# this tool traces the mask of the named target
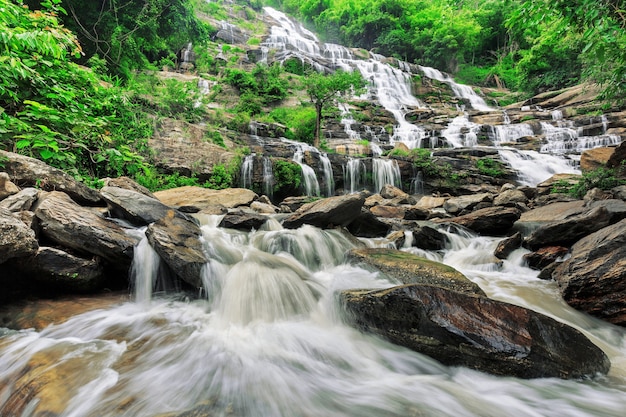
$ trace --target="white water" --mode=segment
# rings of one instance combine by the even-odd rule
[[[360,191],[365,187],[366,175],[366,167],[364,163],[361,159],[357,158],[350,158],[344,168],[344,180],[345,192],[351,194]]]
[[[255,158],[255,154],[250,154],[245,157],[241,165],[241,187],[246,188],[252,188],[252,181],[254,162]]]
[[[385,184],[392,185],[399,188],[401,185],[401,173],[397,161],[393,159],[386,159],[374,158],[372,161],[372,177],[374,190],[375,194],[379,192]]]
[[[496,110],[488,105],[481,96],[480,96],[469,86],[456,83],[449,75],[443,73],[435,68],[421,66],[419,67],[426,76],[444,83],[448,84],[458,98],[459,97],[468,100],[473,109],[481,111],[493,111]]]
[[[304,149],[300,147],[294,153],[293,157],[293,161],[299,164],[302,170],[302,178],[304,191],[305,195],[310,196],[320,196],[320,189],[319,182],[317,178],[316,174],[312,167],[308,165],[303,162],[304,156]]]
[[[338,230],[324,231],[308,226],[295,230],[283,230],[275,219],[251,234],[217,228],[220,217],[203,217],[203,232],[207,250],[221,267],[206,301],[177,301],[160,298],[90,312],[40,331],[0,332],[0,375],[5,382],[0,389],[0,416],[16,388],[14,383],[30,361],[44,361],[37,374],[52,372],[63,374],[61,395],[53,397],[60,416],[155,417],[203,406],[206,415],[252,417],[295,417],[464,416],[487,417],[623,416],[626,405],[626,331],[576,312],[560,301],[555,284],[537,279],[536,272],[522,266],[522,249],[498,266],[491,255],[498,239],[446,232],[451,243],[446,251],[428,252],[406,249],[454,266],[479,285],[492,297],[532,308],[580,329],[609,355],[613,366],[608,376],[586,381],[567,381],[551,378],[524,380],[493,376],[463,368],[446,367],[431,359],[344,326],[335,298],[337,290],[352,288],[385,288],[393,285],[385,277],[345,263],[343,253],[354,245],[353,240]],[[53,404],[34,398],[19,416],[30,417]],[[137,279],[155,281],[147,274],[137,265]],[[138,248],[138,258],[146,248]]]

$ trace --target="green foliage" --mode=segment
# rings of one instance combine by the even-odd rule
[[[570,188],[568,192],[575,197],[582,198],[590,189],[597,188],[604,190],[608,190],[618,186],[626,184],[626,181],[617,177],[614,169],[611,169],[602,167],[583,174],[581,180]]]
[[[358,93],[364,90],[366,82],[359,71],[349,72],[339,70],[334,73],[329,75],[313,72],[304,77],[303,83],[306,92],[315,108],[316,114],[316,118],[314,140],[314,146],[319,147],[320,143],[321,125],[322,118],[325,108],[349,92]]]
[[[63,0],[63,5],[70,14],[63,22],[79,36],[83,46],[86,60],[95,55],[106,61],[107,68],[114,74],[127,78],[131,75],[133,70],[145,68],[148,63],[158,64],[161,59],[169,57],[177,52],[190,42],[199,43],[209,38],[211,28],[196,18],[192,4],[189,0],[145,0],[141,1],[111,0],[104,2],[85,2],[81,0]]]
[[[95,177],[112,176],[126,174],[131,175],[146,168],[145,160],[136,152],[144,145],[147,132],[151,134],[150,123],[137,113],[136,106],[118,86],[105,87],[93,72],[71,62],[72,55],[80,52],[76,39],[69,31],[61,26],[57,16],[64,11],[58,7],[58,1],[42,3],[44,10],[32,11],[18,3],[0,0],[0,107],[0,148],[38,158],[79,178],[88,180]]]
[[[227,167],[222,164],[217,165],[213,166],[213,170],[211,175],[208,181],[204,184],[207,188],[218,189],[225,189],[231,187],[233,183],[233,176],[231,171]]]
[[[295,193],[299,188],[302,182],[302,169],[299,164],[292,161],[280,159],[276,159],[273,161],[274,175],[274,193],[280,195],[286,195]]]
[[[301,106],[299,107],[279,107],[272,110],[269,115],[270,121],[284,125],[289,129],[285,132],[285,136],[290,139],[312,144],[314,137],[316,116],[315,109],[310,106]]]
[[[156,191],[186,186],[200,186],[198,178],[194,176],[190,177],[184,176],[176,172],[172,174],[160,174],[154,169],[149,169],[135,176],[135,180],[141,185],[147,188],[151,191]]]
[[[496,178],[504,176],[506,172],[505,172],[503,164],[498,160],[491,158],[483,158],[475,160],[476,167],[481,174],[488,176]]]
[[[239,112],[244,112],[250,115],[255,115],[261,112],[262,106],[278,102],[285,98],[288,92],[288,81],[281,76],[283,72],[282,68],[277,64],[270,66],[263,64],[257,64],[255,68],[250,72],[237,68],[226,68],[224,72],[223,80],[240,91],[240,98],[239,103],[235,110]]]

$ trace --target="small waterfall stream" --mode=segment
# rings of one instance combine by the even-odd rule
[[[626,331],[576,312],[560,301],[555,284],[535,278],[538,273],[523,266],[521,249],[501,263],[494,263],[492,253],[499,239],[475,236],[460,229],[444,230],[450,245],[443,251],[420,251],[407,245],[404,249],[457,268],[494,298],[532,308],[579,329],[611,357],[612,369],[607,377],[581,381],[550,378],[527,380],[493,376],[464,368],[446,367],[427,357],[345,326],[334,296],[338,290],[354,288],[385,288],[396,285],[384,276],[345,262],[344,253],[359,243],[339,230],[322,230],[309,226],[285,231],[275,218],[253,233],[217,228],[220,216],[202,216],[201,220],[205,246],[212,259],[205,269],[205,279],[213,283],[203,300],[187,301],[152,295],[143,301],[145,285],[136,284],[136,301],[86,313],[38,332],[0,330],[0,374],[4,381],[17,381],[25,367],[64,376],[56,392],[54,378],[47,381],[53,391],[39,403],[36,395],[20,417],[42,416],[40,407],[54,407],[56,416],[143,417],[182,416],[191,414],[251,417],[376,417],[383,416],[566,417],[621,417],[626,406]],[[136,278],[155,283],[154,268],[139,259],[150,258],[148,247],[140,246],[136,252]],[[4,384],[0,389],[0,416],[10,405],[5,401],[22,385]],[[369,245],[386,245],[381,241],[365,241]]]

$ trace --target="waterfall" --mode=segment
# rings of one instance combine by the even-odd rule
[[[376,158],[372,160],[372,172],[374,191],[376,193],[380,192],[380,191],[384,185],[392,185],[396,187],[401,187],[401,176],[399,167],[397,161],[392,159],[384,159]]]
[[[529,151],[521,152],[517,150],[505,148],[499,148],[499,154],[501,159],[518,172],[518,180],[520,184],[534,187],[538,184],[548,179],[555,174],[560,173],[565,173],[576,174],[580,173],[576,166],[575,161],[548,154],[541,154],[535,151]]]
[[[326,153],[320,155],[320,161],[322,168],[322,172],[326,189],[325,190],[325,196],[334,196],[334,181],[332,165]]]
[[[271,199],[273,198],[274,181],[273,166],[271,159],[268,157],[263,157],[262,161],[263,165],[262,164],[263,170],[263,191],[266,196]]]
[[[250,154],[245,157],[241,165],[241,187],[244,188],[252,189],[252,182],[254,162],[255,158],[255,154]]]
[[[294,153],[293,157],[293,161],[299,164],[302,170],[302,179],[304,191],[305,195],[310,196],[320,196],[320,188],[319,183],[317,177],[313,168],[303,162],[304,156],[304,150],[302,147],[298,147]]]
[[[365,187],[366,175],[366,168],[365,164],[362,159],[356,158],[349,158],[345,167],[344,168],[344,184],[345,192],[350,194],[361,191]]]
[[[448,144],[452,147],[473,147],[478,145],[478,138],[477,133],[481,126],[471,122],[470,122],[466,114],[455,117],[449,125],[441,132],[441,136],[445,138]]]
[[[130,280],[134,288],[134,295],[137,302],[145,303],[150,301],[153,293],[157,287],[157,277],[159,276],[160,258],[154,249],[150,245],[146,236],[143,230],[141,234],[143,237],[135,248],[133,262],[131,266]]]
[[[469,101],[473,109],[481,111],[493,111],[494,109],[486,104],[483,98],[481,97],[469,86],[456,83],[451,77],[434,68],[429,67],[419,66],[420,70],[429,78],[442,82],[450,86],[455,95],[460,98],[465,99]]]
[[[415,195],[423,195],[424,193],[424,188],[423,173],[419,170],[412,179],[411,181],[410,190],[410,194]]]

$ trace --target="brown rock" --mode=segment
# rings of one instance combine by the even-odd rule
[[[555,262],[560,258],[566,255],[569,251],[567,247],[557,246],[550,246],[548,247],[543,247],[534,252],[528,253],[523,257],[526,262],[531,269],[541,270],[546,267]]]
[[[187,206],[194,206],[201,210],[207,209],[212,206],[223,206],[229,208],[234,208],[242,206],[249,206],[259,196],[251,190],[239,188],[233,188],[222,190],[216,190],[193,186],[186,186],[177,188],[155,192],[154,195],[164,204],[172,207]]]
[[[616,149],[612,147],[603,147],[601,148],[596,148],[583,151],[581,155],[580,162],[581,172],[589,172],[599,168],[605,166]]]
[[[19,192],[19,188],[11,181],[9,175],[5,172],[0,172],[0,200],[4,200],[7,197],[15,194]]]
[[[387,206],[383,205],[380,205],[369,208],[371,213],[378,217],[389,218],[400,218],[398,219],[404,218],[405,214],[405,209],[401,207]]]
[[[552,276],[557,282],[565,301],[574,308],[585,312],[617,325],[626,326],[626,219],[602,229],[581,239],[571,249],[571,257],[556,268]]]
[[[308,224],[322,228],[330,228],[340,226],[344,227],[350,224],[360,213],[366,199],[361,194],[350,194],[350,195],[331,197],[315,201],[304,205],[297,210],[294,214],[283,221],[283,226],[287,228],[297,228],[304,224]]]
[[[498,259],[506,259],[512,252],[521,247],[522,241],[522,236],[520,232],[516,232],[515,234],[510,237],[504,239],[499,242],[494,254]]]
[[[501,235],[506,233],[520,217],[520,210],[512,207],[495,206],[478,210],[462,216],[445,219],[436,219],[432,221],[440,223],[453,222],[481,234],[490,235]]]
[[[0,208],[0,264],[12,258],[26,257],[35,254],[38,248],[38,243],[35,236],[35,232],[24,224],[18,217],[8,210],[4,208]]]

